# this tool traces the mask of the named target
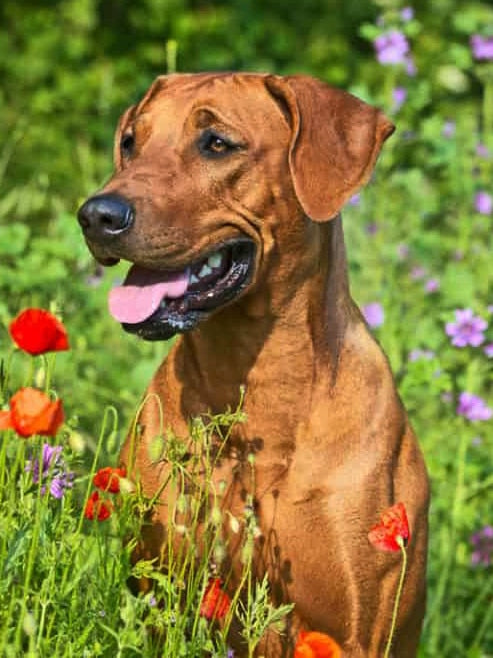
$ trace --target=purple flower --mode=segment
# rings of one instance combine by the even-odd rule
[[[490,525],[486,525],[479,531],[471,535],[470,542],[474,550],[473,551],[471,557],[471,562],[473,566],[484,566],[488,567],[492,564],[493,546],[493,527]]]
[[[360,204],[360,200],[361,196],[360,193],[356,193],[349,199],[348,203],[353,206],[357,206]]]
[[[493,314],[493,305],[488,305],[487,308],[488,313]]]
[[[493,37],[483,37],[480,35],[472,35],[470,39],[470,43],[474,58],[478,60],[493,60]]]
[[[380,326],[384,323],[384,312],[383,308],[381,304],[377,302],[373,302],[368,304],[367,304],[362,307],[362,312],[365,319],[370,328],[376,328]]]
[[[490,155],[489,148],[488,150],[487,146],[479,142],[476,146],[476,155],[481,158],[486,159],[488,159]]]
[[[442,135],[446,138],[451,138],[455,133],[456,127],[456,123],[452,120],[447,120],[444,124],[442,130]]]
[[[400,13],[402,20],[406,22],[412,20],[414,16],[414,11],[412,7],[408,6],[407,6],[402,9]]]
[[[433,293],[438,291],[440,288],[440,283],[438,279],[434,278],[429,278],[425,283],[424,288],[425,292],[429,293]]]
[[[418,265],[419,266],[414,266],[412,270],[411,271],[410,276],[412,280],[418,280],[423,278],[426,274],[427,270],[423,267]]]
[[[397,30],[391,30],[391,31],[381,35],[374,40],[374,45],[378,62],[384,65],[406,63],[406,57],[409,51],[409,44],[405,35]]]
[[[459,396],[459,401],[456,409],[456,413],[473,422],[478,421],[488,421],[493,415],[493,410],[487,406],[483,399],[471,393],[463,392]]]
[[[52,496],[58,499],[62,498],[66,489],[73,486],[74,473],[67,470],[65,463],[61,456],[62,446],[52,446],[45,442],[42,447],[41,474],[40,469],[39,459],[35,458],[27,461],[25,470],[32,472],[32,479],[34,484],[38,484],[40,480],[46,482],[41,489],[43,496],[46,491],[46,484],[49,484],[49,489]]]
[[[480,345],[484,340],[484,330],[488,327],[487,322],[480,317],[474,315],[472,309],[457,309],[455,312],[455,322],[450,322],[446,324],[445,330],[447,335],[452,338],[452,345],[459,347],[464,347],[468,345],[476,347]]]
[[[377,222],[371,222],[365,226],[365,231],[367,235],[372,236],[376,235],[379,229]]]
[[[417,72],[417,68],[412,56],[409,55],[405,60],[405,64],[406,72],[409,76],[415,76]]]
[[[489,358],[493,358],[493,343],[488,343],[484,348],[484,354]]]
[[[409,255],[410,251],[409,246],[403,243],[400,243],[397,247],[397,254],[400,260],[405,260]]]
[[[401,108],[405,101],[407,97],[407,92],[406,88],[402,87],[395,87],[392,92],[393,102],[393,106],[392,111],[397,112]]]
[[[481,214],[487,215],[491,215],[493,208],[493,197],[485,191],[479,191],[475,197],[474,205],[477,212]]]
[[[412,362],[422,359],[430,360],[435,357],[435,353],[431,350],[424,350],[419,348],[415,348],[409,353],[408,358],[409,361]]]

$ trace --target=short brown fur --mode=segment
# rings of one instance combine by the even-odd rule
[[[135,206],[136,220],[131,230],[109,242],[87,241],[95,256],[104,264],[120,257],[151,269],[177,269],[228,239],[247,234],[257,246],[254,280],[245,292],[177,341],[147,389],[162,401],[165,424],[185,436],[189,419],[207,411],[218,413],[237,405],[241,385],[246,387],[244,407],[248,419],[230,440],[238,449],[259,438],[255,461],[257,514],[263,535],[255,560],[258,576],[267,569],[275,599],[296,604],[287,636],[269,634],[256,655],[268,658],[290,658],[299,627],[328,633],[338,641],[346,658],[380,658],[387,640],[400,566],[400,555],[379,552],[368,543],[367,534],[385,508],[401,500],[407,508],[412,533],[408,570],[393,649],[394,658],[415,658],[424,613],[428,483],[422,456],[395,388],[387,360],[369,332],[349,293],[340,208],[370,176],[382,144],[394,128],[380,112],[346,93],[304,76],[283,77],[255,74],[165,75],[157,80],[140,103],[121,118],[115,146],[116,173],[102,191],[121,194]],[[157,403],[148,402],[140,419],[144,430],[137,446],[133,476],[141,481],[145,492],[152,497],[164,480],[166,467],[150,463],[148,444],[160,430]],[[240,153],[217,162],[206,162],[192,145],[204,121],[220,126],[247,146]],[[230,510],[241,515],[248,480],[232,454],[216,470],[215,481],[228,481]],[[158,506],[152,525],[145,530],[141,556],[159,556],[165,513]],[[120,136],[130,130],[135,134],[135,152],[127,160],[120,154]],[[129,441],[122,450],[122,462],[128,462]],[[232,638],[239,656],[245,655],[237,639]]]

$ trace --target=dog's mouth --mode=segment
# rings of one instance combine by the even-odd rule
[[[150,270],[133,263],[122,286],[117,286],[110,291],[109,308],[111,315],[120,322],[125,330],[148,340],[165,340],[177,333],[182,333],[192,329],[216,309],[230,302],[240,295],[251,282],[253,276],[256,247],[252,239],[242,238],[223,245],[181,270],[169,271]]]

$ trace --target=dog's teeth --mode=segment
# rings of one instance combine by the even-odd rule
[[[194,284],[198,283],[199,279],[193,273],[190,277],[189,282],[190,284]]]
[[[206,264],[204,264],[201,269],[197,276],[200,278],[202,278],[211,274],[212,273],[212,269]]]
[[[209,266],[214,269],[214,268],[218,268],[221,264],[222,260],[221,254],[219,253],[215,253],[210,256],[207,261],[208,266]]]

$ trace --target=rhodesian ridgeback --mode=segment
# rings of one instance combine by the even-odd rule
[[[401,500],[406,505],[412,536],[408,549],[409,564],[393,647],[394,658],[415,657],[425,606],[428,482],[422,455],[394,385],[389,365],[350,295],[340,209],[370,177],[384,140],[393,132],[393,126],[378,109],[310,77],[239,73],[173,74],[157,78],[140,102],[124,112],[119,124],[114,151],[116,172],[105,187],[81,207],[78,217],[91,252],[105,266],[123,259],[132,264],[124,284],[111,290],[109,309],[125,330],[148,340],[163,340],[182,333],[147,388],[152,400],[160,399],[164,421],[179,436],[186,435],[189,419],[208,412],[217,413],[237,406],[242,386],[247,420],[227,439],[235,449],[224,453],[213,479],[229,483],[228,510],[240,516],[249,482],[238,456],[255,444],[255,508],[261,535],[257,541],[254,566],[257,576],[268,573],[275,602],[293,602],[294,608],[285,635],[268,634],[257,654],[270,658],[291,657],[299,628],[320,631],[335,638],[347,658],[381,657],[388,637],[400,567],[400,555],[375,550],[366,537],[384,509]],[[162,429],[156,403],[144,407],[132,473],[149,497],[161,488],[167,465],[150,461],[149,444]],[[157,506],[152,525],[143,531],[143,555],[159,555],[166,513]],[[129,439],[121,455],[128,462]]]

